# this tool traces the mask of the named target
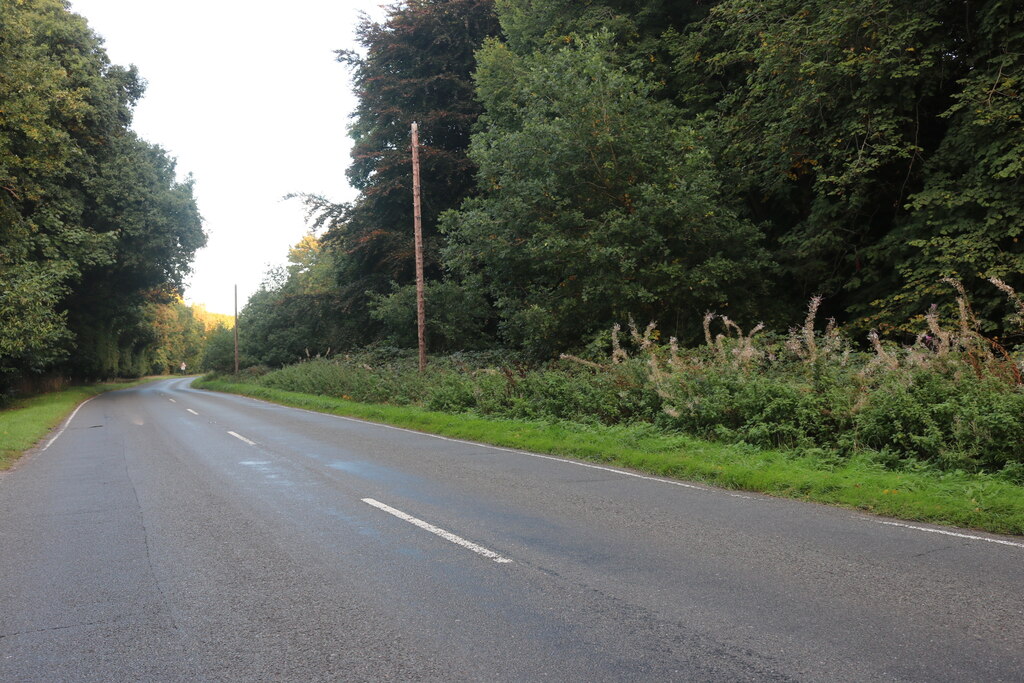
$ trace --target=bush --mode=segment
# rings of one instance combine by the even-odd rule
[[[654,323],[641,332],[631,323],[628,340],[620,340],[617,325],[602,341],[611,345],[611,359],[598,359],[596,341],[588,358],[565,356],[559,361],[533,366],[507,351],[470,352],[432,359],[426,372],[419,373],[415,351],[380,346],[330,360],[318,359],[296,364],[252,380],[269,387],[375,403],[412,404],[443,412],[467,412],[503,418],[614,424],[641,422],[677,432],[835,460],[852,456],[890,467],[928,467],[952,471],[991,472],[1011,480],[1024,479],[1024,394],[1020,371],[1010,355],[972,329],[968,306],[960,304],[961,318],[953,331],[943,329],[933,308],[925,318],[930,334],[903,348],[869,336],[874,352],[855,352],[831,322],[823,332],[813,328],[818,299],[814,299],[803,325],[784,336],[759,335],[761,325],[746,334],[728,318],[721,317],[722,332],[715,336],[710,313],[704,320],[705,345],[681,350],[674,340],[660,345]]]

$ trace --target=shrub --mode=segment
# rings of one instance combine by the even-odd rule
[[[660,344],[654,322],[641,331],[631,322],[626,336],[617,325],[605,339],[611,357],[599,358],[593,346],[588,358],[566,355],[559,361],[533,366],[507,351],[470,352],[432,359],[425,373],[418,372],[415,351],[380,346],[330,360],[315,359],[252,378],[265,386],[368,402],[420,405],[432,410],[509,418],[608,424],[647,423],[665,430],[834,459],[854,457],[889,467],[921,467],[994,473],[1011,480],[1024,479],[1024,397],[1020,370],[1009,352],[979,334],[962,289],[957,287],[959,319],[944,329],[934,308],[922,318],[927,330],[906,347],[883,341],[874,333],[868,338],[873,351],[857,352],[831,320],[821,332],[814,325],[819,299],[812,300],[805,322],[785,335],[770,335],[759,324],[747,333],[727,317],[708,314],[703,322],[705,345],[681,350],[674,339]]]

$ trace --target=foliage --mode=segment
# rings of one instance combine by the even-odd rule
[[[617,324],[590,358],[565,355],[558,361],[538,364],[513,355],[461,354],[434,358],[425,373],[419,373],[414,353],[387,348],[295,364],[252,380],[261,386],[372,403],[421,406],[431,410],[472,413],[497,418],[608,424],[648,423],[661,429],[709,439],[840,461],[860,458],[884,467],[998,473],[1015,480],[1024,465],[1024,364],[979,332],[956,282],[961,318],[942,321],[934,310],[927,313],[927,325],[912,345],[901,347],[870,335],[874,352],[857,351],[833,320],[820,329],[816,322],[821,300],[813,299],[802,324],[783,336],[768,334],[761,324],[746,332],[728,317],[709,314],[703,319],[704,346],[681,348],[674,337],[664,344],[654,322],[642,331],[631,323],[626,338]],[[1015,292],[1004,290],[1024,312]]]
[[[393,282],[401,288],[414,280],[412,173],[410,153],[410,124],[418,122],[421,146],[422,212],[427,278],[439,279],[437,219],[441,212],[455,206],[473,190],[473,166],[466,156],[470,131],[481,110],[473,95],[474,52],[486,37],[498,31],[491,0],[412,0],[391,5],[383,24],[364,19],[356,31],[365,54],[347,50],[338,51],[338,59],[351,67],[358,102],[349,131],[354,143],[348,179],[360,194],[352,205],[336,205],[320,197],[305,197],[315,229],[325,226],[324,243],[333,255],[338,328],[334,345],[354,348],[390,334],[370,315],[371,301],[392,291]]]
[[[0,268],[0,354],[0,359],[6,360],[0,367],[0,373],[14,374],[17,370],[42,371],[61,358],[69,335],[65,322],[66,314],[57,311],[57,306],[65,291],[59,265],[24,262]]]
[[[140,140],[129,128],[133,106],[144,90],[136,71],[111,65],[97,36],[59,0],[28,0],[0,6],[0,245],[0,382],[42,371],[60,371],[84,377],[105,377],[143,372],[154,334],[147,324],[146,306],[169,299],[180,288],[194,251],[206,242],[189,181],[177,182],[173,162],[160,148]]]
[[[662,476],[702,481],[721,486],[846,506],[891,516],[978,528],[1003,533],[1024,533],[1024,501],[1021,486],[1000,475],[969,474],[961,471],[938,472],[914,468],[893,472],[862,456],[839,462],[825,453],[808,452],[798,456],[778,451],[757,449],[744,444],[714,444],[675,433],[667,433],[648,424],[611,425],[500,419],[432,412],[417,407],[359,403],[350,400],[295,392],[249,383],[242,384],[207,378],[195,382],[194,387],[238,393],[291,406],[390,424],[449,437],[537,453],[551,453],[617,465]]]
[[[511,50],[521,55],[565,44],[566,36],[611,32],[623,64],[632,64],[659,79],[670,76],[665,66],[668,62],[667,43],[660,38],[667,29],[681,29],[705,16],[709,6],[701,2],[670,0],[591,0],[581,3],[576,0],[496,0],[496,7],[503,31],[503,37]]]
[[[897,308],[910,295],[911,300],[934,293],[935,282],[943,277],[961,277],[972,291],[984,292],[978,285],[982,278],[1003,277],[1020,286],[1024,265],[1024,248],[1021,244],[1024,211],[1024,7],[1010,2],[981,2],[970,24],[971,51],[963,54],[949,108],[939,115],[948,128],[933,156],[925,160],[923,188],[908,199],[913,218],[904,229],[895,230],[879,247],[898,254],[901,241],[912,247],[896,265],[908,284],[899,295],[882,299],[882,310]],[[1009,326],[1001,319],[1003,299],[996,294],[975,301],[987,329],[1006,332]]]
[[[450,280],[428,282],[425,287],[425,299],[429,302],[426,317],[426,346],[433,354],[461,350],[476,350],[493,346],[493,340],[487,330],[492,308],[480,291]],[[401,348],[412,348],[418,345],[416,314],[416,285],[399,286],[394,284],[389,294],[375,294],[371,295],[370,316],[381,323],[381,337],[385,343]]]
[[[218,326],[209,331],[203,354],[201,366],[205,370],[222,373],[234,372],[234,330],[225,326]]]
[[[584,347],[617,319],[659,319],[664,332],[690,344],[701,336],[694,313],[712,309],[778,326],[792,320],[809,297],[822,294],[826,313],[852,329],[861,347],[870,328],[911,338],[931,303],[941,303],[941,315],[956,314],[939,280],[954,276],[973,291],[980,330],[1005,344],[1023,341],[1005,299],[983,284],[995,276],[1020,289],[1024,265],[1019,233],[1024,145],[1020,88],[1024,10],[1005,0],[960,4],[912,0],[672,2],[668,0],[495,0],[418,0],[394,4],[382,24],[364,21],[358,32],[364,54],[341,50],[338,58],[352,67],[359,104],[351,130],[356,146],[348,176],[361,195],[351,206],[306,196],[311,219],[332,255],[330,344],[319,338],[283,340],[282,359],[307,346],[351,349],[377,342],[411,345],[409,301],[412,278],[409,123],[419,121],[423,134],[427,274],[434,287],[432,342],[446,349],[501,344],[544,358]]]
[[[208,343],[208,332],[203,322],[196,317],[194,310],[179,299],[167,304],[152,305],[148,311],[148,323],[156,333],[156,343],[150,355],[150,364],[146,374],[167,374],[180,372],[181,363],[185,363],[187,371],[196,372],[203,364],[205,348]]]
[[[289,251],[289,266],[282,268],[272,268],[258,290],[251,297],[239,315],[239,346],[246,365],[258,364],[280,366],[314,355],[328,354],[338,335],[337,330],[346,322],[339,319],[336,302],[337,296],[331,286],[333,261],[331,252],[322,249],[319,240],[312,234],[308,234]]]
[[[1001,0],[960,4],[909,0],[856,0],[849,3],[727,0],[714,5],[706,19],[666,37],[675,56],[678,106],[702,123],[702,132],[748,216],[763,223],[780,265],[776,289],[791,311],[813,293],[829,296],[829,313],[857,322],[863,333],[871,326],[898,327],[939,295],[938,278],[957,276],[975,290],[980,278],[1018,274],[1022,271],[1016,238],[1021,194],[1019,167],[1021,144],[1019,76],[1022,9]],[[999,296],[980,300],[985,318],[998,318]]]
[[[519,56],[500,42],[490,41],[479,54],[478,91],[487,111],[483,131],[474,137],[470,156],[480,167],[481,196],[470,199],[446,218],[446,263],[466,284],[486,291],[497,303],[503,338],[542,357],[577,344],[601,328],[632,313],[647,316],[657,314],[677,322],[670,331],[683,334],[683,312],[706,306],[750,306],[756,301],[757,287],[751,285],[765,261],[754,225],[736,218],[721,202],[718,176],[707,152],[669,104],[652,98],[650,85],[610,62],[606,56],[613,48],[609,34],[575,40],[558,51]]]

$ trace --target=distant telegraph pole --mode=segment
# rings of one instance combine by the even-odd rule
[[[234,286],[234,372],[236,376],[239,374],[239,357],[238,334],[238,319],[237,296],[237,283]]]
[[[412,141],[413,187],[414,211],[415,268],[417,299],[417,318],[419,357],[419,371],[424,372],[426,365],[425,325],[425,304],[421,204],[418,127],[413,121],[411,131]]]

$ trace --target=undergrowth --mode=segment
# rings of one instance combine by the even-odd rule
[[[822,463],[840,463],[855,458],[893,471],[986,474],[1024,485],[1024,393],[1020,361],[1008,350],[982,335],[961,284],[949,279],[957,295],[957,317],[943,322],[934,306],[922,317],[920,334],[910,343],[885,342],[873,331],[860,349],[831,321],[818,326],[819,297],[812,300],[803,323],[784,334],[771,334],[758,324],[747,332],[727,317],[708,313],[704,318],[704,344],[684,349],[673,339],[661,343],[655,322],[640,330],[631,320],[626,334],[616,325],[604,357],[566,355],[539,366],[497,351],[433,358],[426,372],[420,374],[412,351],[384,349],[309,361],[277,370],[251,369],[246,380],[265,387],[345,399],[507,419],[603,425],[650,424],[661,431],[785,452],[792,458],[811,457]],[[1024,304],[1004,282],[994,281],[1024,317]]]

